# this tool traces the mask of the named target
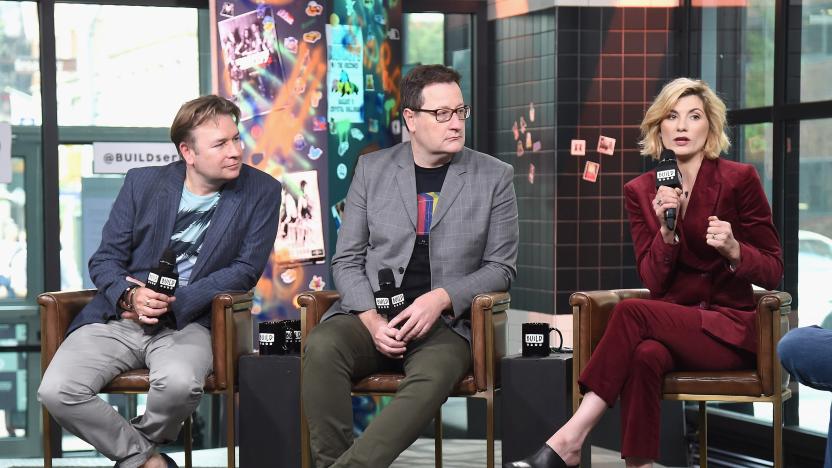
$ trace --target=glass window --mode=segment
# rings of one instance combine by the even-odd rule
[[[24,159],[15,157],[12,160],[12,181],[8,184],[0,184],[0,301],[11,300],[22,300],[26,298],[28,289],[27,284],[27,242],[25,213],[26,203],[26,194],[24,184]]]
[[[827,328],[832,328],[832,292],[828,286],[828,280],[832,274],[832,187],[828,184],[832,177],[832,153],[826,141],[826,133],[832,124],[832,119],[802,121],[799,125],[798,142],[791,141],[792,149],[799,149],[799,216],[798,249],[798,314],[800,326],[821,325]]]
[[[403,36],[405,73],[414,66],[421,64],[443,64],[445,15],[440,13],[410,13],[404,15],[404,32]]]
[[[773,104],[775,2],[768,0],[748,0],[744,6],[703,7],[692,9],[693,26],[692,31],[691,57],[694,70],[699,69],[701,78],[716,88],[730,109],[759,107]],[[728,5],[736,5],[738,2],[723,2]]]
[[[0,440],[26,437],[28,429],[27,400],[27,360],[31,358],[30,353],[12,352],[0,352]],[[5,324],[0,324],[0,346],[13,346],[26,341],[26,324]]]
[[[88,275],[87,261],[100,245],[101,231],[108,217],[113,203],[123,183],[123,175],[102,175],[93,173],[93,145],[59,145],[59,188],[61,237],[61,286],[63,290],[70,290],[94,287]]]
[[[199,83],[197,25],[197,9],[127,6],[75,4],[58,3],[55,7],[55,32],[56,42],[58,119],[59,125],[88,126],[168,127],[180,104],[199,95]]]
[[[832,74],[832,0],[790,0],[789,14],[795,17],[789,28],[788,73],[790,82],[788,88],[788,99],[792,102],[805,102],[832,99],[832,88],[825,79],[818,79]],[[795,70],[799,70],[799,76],[795,76]]]
[[[462,74],[460,84],[464,101],[469,105],[473,104],[472,62],[473,22],[472,16],[466,14],[419,13],[404,14],[404,32],[403,75],[416,66],[422,64],[443,64],[453,68]],[[474,146],[473,119],[467,119],[465,124],[467,146]],[[475,106],[472,113],[477,114]]]
[[[39,54],[39,24],[36,2],[0,1],[0,64],[0,121],[5,121],[15,125],[41,125],[41,108]]]
[[[832,178],[832,151],[826,141],[826,134],[832,123],[832,119],[799,121],[799,131],[791,131],[792,140],[790,144],[793,157],[795,149],[799,158],[799,216],[798,249],[798,326],[820,325],[826,328],[832,328],[832,292],[829,287],[829,279],[832,275],[832,187],[829,183]],[[826,434],[829,420],[830,393],[799,385],[799,427]]]
[[[28,429],[27,400],[27,370],[30,357],[29,353],[21,352],[0,352],[0,439],[6,438],[10,439],[26,437]],[[27,323],[0,323],[0,347],[11,347],[27,344]]]
[[[768,201],[771,206],[772,200],[773,152],[773,123],[760,123],[756,124],[739,125],[735,127],[732,136],[732,147],[729,151],[729,156],[738,161],[752,164],[756,168],[761,180]]]

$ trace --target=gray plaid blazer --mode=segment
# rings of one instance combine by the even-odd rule
[[[466,148],[452,157],[432,221],[430,236],[431,289],[444,288],[452,300],[453,316],[442,315],[449,326],[470,341],[470,308],[473,298],[481,292],[507,291],[516,275],[516,259],[519,235],[517,202],[513,185],[513,166],[488,155]],[[378,270],[385,268],[393,269],[396,285],[400,285],[411,256],[416,237],[417,201],[414,161],[409,142],[359,157],[346,200],[345,210],[332,263],[333,278],[341,298],[322,316],[323,321],[336,314],[375,309],[373,291],[378,289]]]

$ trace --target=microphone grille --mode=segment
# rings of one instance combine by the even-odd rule
[[[378,274],[379,284],[395,284],[395,280],[394,275],[392,269],[388,268],[384,268],[379,270]]]
[[[176,254],[171,248],[167,248],[163,253],[160,261],[160,265],[168,266],[172,268],[176,263]]]
[[[661,156],[660,158],[662,161],[667,160],[675,160],[676,156],[674,151],[669,149],[665,149],[661,152]]]

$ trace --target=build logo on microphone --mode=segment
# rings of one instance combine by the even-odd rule
[[[675,178],[676,171],[673,169],[668,169],[670,170],[665,170],[657,171],[657,178],[660,182],[661,181],[671,180]]]

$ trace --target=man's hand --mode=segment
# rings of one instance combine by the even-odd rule
[[[140,281],[128,276],[126,280],[139,286],[136,291],[132,294],[133,311],[124,311],[121,315],[123,319],[134,320],[142,324],[152,325],[158,323],[158,317],[169,311],[169,304],[175,301],[175,296],[169,296],[155,292],[148,288]]]
[[[376,348],[381,354],[394,359],[401,359],[406,351],[406,343],[395,338],[397,330],[389,326],[386,320],[373,309],[358,314],[358,317],[367,328],[371,335]]]
[[[406,343],[414,339],[418,339],[424,336],[432,327],[443,310],[451,308],[451,300],[446,291],[442,288],[438,288],[422,295],[417,298],[413,303],[391,320],[389,326],[394,329],[404,321],[404,325],[396,333],[395,338]]]

